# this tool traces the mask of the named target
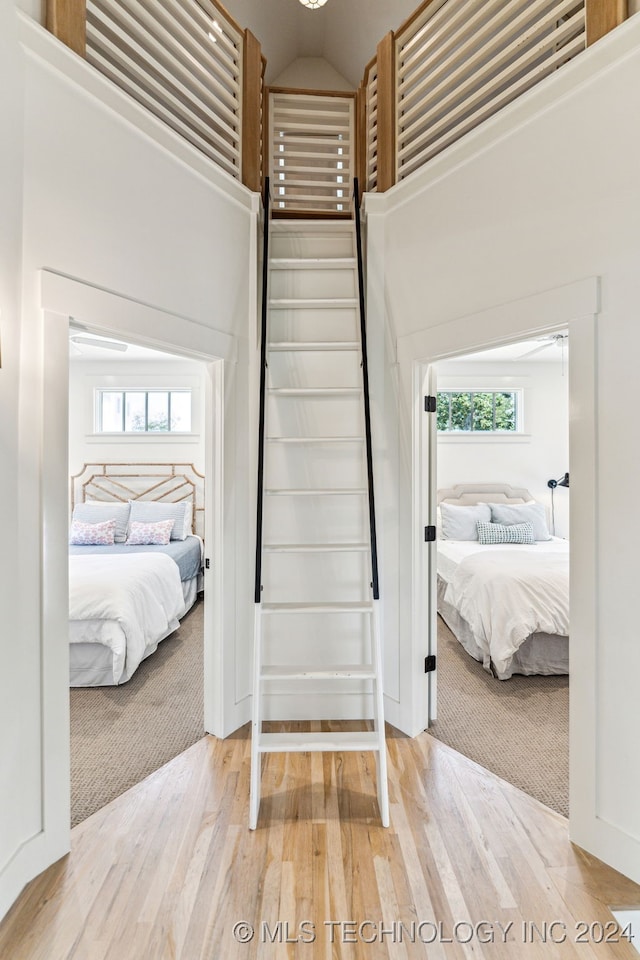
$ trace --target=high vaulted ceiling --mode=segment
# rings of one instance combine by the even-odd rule
[[[396,30],[418,5],[418,0],[329,0],[321,9],[309,10],[297,0],[228,0],[224,5],[240,25],[249,29],[261,43],[263,53],[267,60],[266,82],[271,84],[295,60],[302,57],[321,57],[330,63],[355,89],[361,81],[366,63],[374,56],[378,42],[391,30]]]

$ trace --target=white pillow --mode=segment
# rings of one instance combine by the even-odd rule
[[[130,508],[129,503],[122,503],[106,501],[88,501],[76,504],[73,511],[72,520],[81,521],[87,523],[95,523],[107,521],[112,519],[116,520],[115,537],[115,543],[124,543],[126,539]]]
[[[547,524],[545,506],[541,503],[536,502],[524,504],[490,504],[492,522],[507,525],[529,522],[533,524],[534,537],[535,541],[546,541],[552,539]]]
[[[463,506],[441,502],[440,507],[442,522],[442,538],[447,539],[467,541],[478,540],[477,521],[491,521],[491,510],[488,504],[483,503],[474,505],[467,505]]]
[[[147,523],[171,519],[175,520],[171,535],[171,540],[184,540],[191,532],[191,522],[190,515],[191,511],[186,510],[192,505],[186,501],[175,503],[135,500],[129,502],[131,507],[130,518],[130,523],[134,521]]]

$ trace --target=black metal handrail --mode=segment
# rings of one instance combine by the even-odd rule
[[[374,600],[379,599],[379,584],[375,511],[374,486],[372,443],[368,371],[366,323],[364,287],[364,277],[360,212],[360,200],[358,178],[354,178],[354,212],[356,231],[356,243],[361,342],[365,424],[369,514],[371,550],[372,580],[371,586]]]
[[[265,180],[264,196],[262,284],[260,385],[258,441],[257,498],[255,583],[254,600],[256,604],[261,602],[261,578],[263,519],[263,487],[264,465],[266,387],[266,374],[268,295],[269,255],[270,190],[270,181],[268,176]]]

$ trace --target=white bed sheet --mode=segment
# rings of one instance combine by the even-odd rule
[[[476,541],[462,541],[443,539],[437,539],[437,571],[439,576],[448,583],[452,578],[458,565],[467,557],[477,553],[485,553],[507,550],[514,553],[533,551],[533,555],[550,554],[569,554],[569,540],[554,537],[548,541],[540,541],[533,544],[492,544],[484,545]]]
[[[165,554],[141,554],[69,557],[70,603],[70,644],[99,644],[109,649],[112,663],[112,684],[119,684],[130,678],[141,661],[156,649],[159,642],[177,628],[179,619],[185,612],[185,600],[177,564]]]
[[[524,642],[535,633],[566,637],[569,631],[569,541],[554,539],[532,545],[483,545],[473,541],[438,541],[438,573],[446,588],[443,599],[469,626],[486,667],[491,666],[498,677],[504,679],[511,675],[513,659]]]

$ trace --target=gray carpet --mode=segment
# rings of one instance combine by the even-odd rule
[[[196,742],[204,735],[203,716],[203,603],[200,599],[181,622],[179,629],[162,641],[155,653],[142,663],[130,681],[119,687],[71,688],[71,792],[72,826],[82,821]]]
[[[430,734],[563,815],[568,816],[568,759],[569,677],[515,676],[506,681],[498,681],[464,651],[442,620],[438,617],[438,719],[429,730]]]

